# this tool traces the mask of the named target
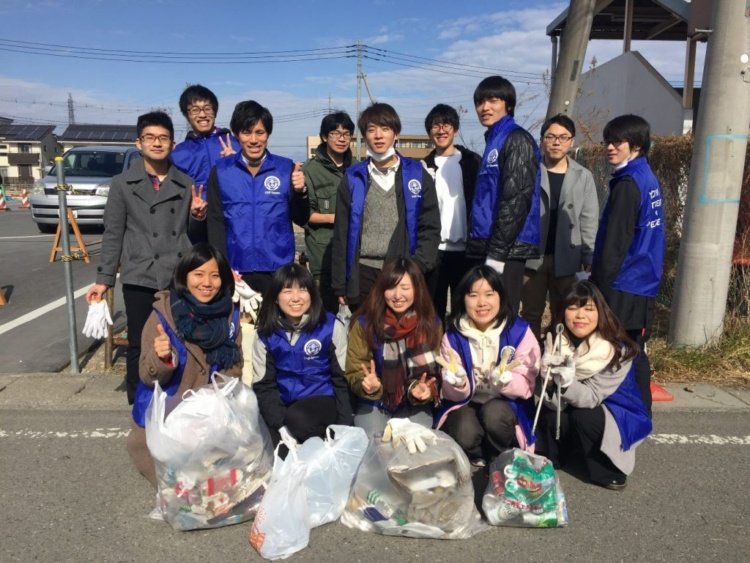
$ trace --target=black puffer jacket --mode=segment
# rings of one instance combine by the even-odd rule
[[[497,206],[495,219],[489,240],[468,239],[466,253],[468,257],[474,259],[484,259],[488,257],[497,261],[524,260],[540,257],[540,249],[536,246],[516,240],[525,222],[530,209],[537,176],[540,164],[535,154],[535,144],[531,135],[523,129],[517,129],[509,134],[498,159],[502,174],[502,195]]]

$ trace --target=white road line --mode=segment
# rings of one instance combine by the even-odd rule
[[[26,239],[45,238],[47,239],[55,235],[51,234],[41,234],[37,235],[17,236],[12,236],[0,237],[0,241],[5,240],[15,240]]]
[[[0,335],[37,318],[65,304],[67,299],[63,297],[52,302],[0,326]],[[74,298],[80,297],[86,294],[91,284],[88,285],[74,292]]]
[[[665,444],[669,445],[676,444],[680,445],[687,444],[716,445],[750,445],[750,436],[729,436],[707,435],[689,434],[691,435],[669,434],[652,434],[649,438],[650,441],[659,444]]]

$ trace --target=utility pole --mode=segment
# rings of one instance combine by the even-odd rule
[[[357,41],[357,85],[356,110],[355,123],[358,119],[361,112],[361,86],[363,78],[362,49],[362,45],[361,41]],[[357,158],[361,158],[361,134],[358,128],[356,128],[356,146]]]
[[[71,125],[75,124],[74,105],[73,99],[71,93],[69,93],[67,102],[68,108],[68,117],[69,125]]]
[[[560,54],[556,65],[553,69],[553,76],[551,93],[547,113],[547,118],[560,113],[572,116],[576,96],[578,91],[582,65],[590,35],[595,8],[596,0],[571,0],[566,23],[560,44]]]
[[[701,100],[696,129],[681,241],[669,339],[671,343],[680,346],[701,346],[721,335],[727,301],[734,239],[738,214],[750,119],[750,22],[746,0],[722,0],[713,2],[712,17],[704,68]]]

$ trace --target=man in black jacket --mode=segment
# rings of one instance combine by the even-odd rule
[[[459,115],[453,107],[443,104],[438,104],[430,111],[425,119],[425,129],[436,148],[424,158],[424,165],[434,178],[440,211],[441,229],[441,237],[436,268],[426,277],[437,315],[445,322],[448,288],[453,293],[460,280],[469,267],[466,261],[466,244],[468,221],[467,207],[473,199],[475,184],[481,158],[478,154],[460,145],[454,145],[455,136],[459,129]]]

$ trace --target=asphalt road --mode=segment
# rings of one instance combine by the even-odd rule
[[[300,561],[428,561],[432,563],[464,561],[746,561],[750,548],[750,535],[747,524],[747,492],[750,488],[750,411],[717,413],[695,412],[657,413],[655,432],[660,435],[700,435],[708,438],[651,440],[640,446],[636,469],[625,492],[614,492],[586,484],[571,474],[561,472],[562,484],[568,500],[570,519],[568,528],[543,530],[493,528],[468,540],[419,540],[371,535],[334,523],[312,530],[309,547],[290,559]],[[167,524],[147,519],[155,498],[147,483],[132,469],[124,445],[129,413],[124,409],[111,411],[0,410],[0,444],[3,468],[0,472],[0,502],[4,513],[0,560],[9,561],[261,561],[246,541],[250,523],[208,531],[174,532]],[[709,436],[738,437],[732,445]]]

